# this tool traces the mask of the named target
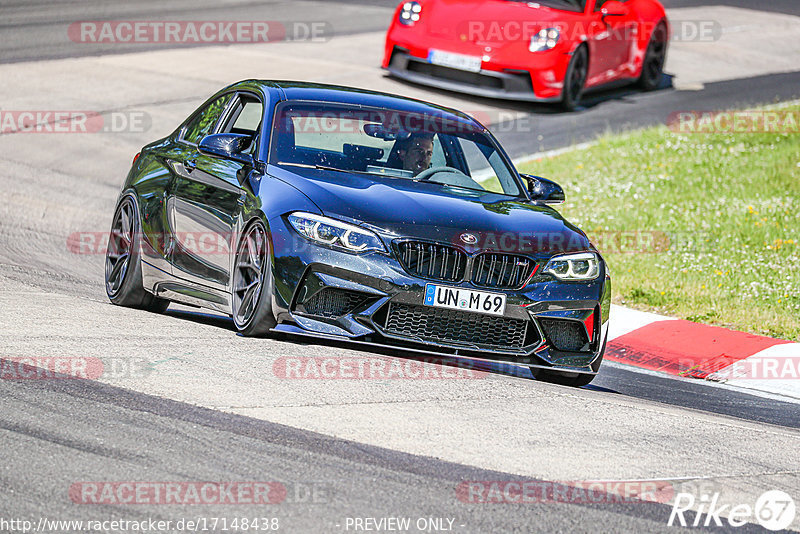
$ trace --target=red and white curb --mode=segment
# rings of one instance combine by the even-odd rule
[[[633,366],[655,372],[665,373],[681,377],[706,380],[777,395],[800,399],[800,343],[751,334],[638,311],[613,305],[605,360]]]

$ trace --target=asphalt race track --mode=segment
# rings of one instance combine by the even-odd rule
[[[52,2],[22,0],[0,3],[0,103],[2,110],[85,110],[128,123],[93,134],[0,133],[0,367],[10,358],[80,358],[104,362],[109,372],[94,380],[0,380],[0,482],[0,532],[17,532],[2,520],[166,520],[250,517],[278,518],[282,532],[359,532],[354,519],[401,517],[427,521],[427,532],[669,532],[670,503],[617,503],[611,497],[594,500],[484,503],[467,500],[459,488],[471,480],[575,485],[577,480],[660,482],[672,490],[719,498],[719,505],[755,504],[764,491],[778,489],[800,498],[800,400],[642,372],[632,367],[608,363],[589,387],[573,389],[537,382],[522,372],[500,369],[461,380],[296,380],[280,378],[274,367],[282,358],[315,356],[411,365],[408,354],[363,352],[343,345],[285,338],[251,340],[237,335],[229,318],[173,305],[164,317],[109,305],[103,289],[103,250],[74,248],[74,236],[107,233],[119,189],[135,152],[144,144],[168,133],[217,88],[242,78],[297,78],[386,90],[450,105],[483,117],[515,158],[591,140],[603,133],[662,123],[676,110],[715,109],[800,99],[800,5],[794,0],[775,0],[753,12],[751,1],[665,1],[679,20],[715,19],[731,31],[710,43],[681,42],[672,46],[664,89],[648,94],[622,89],[592,96],[576,114],[455,95],[390,80],[377,67],[393,1],[300,1]],[[81,20],[258,20],[326,21],[334,31],[329,40],[226,46],[96,45],[71,42],[66,36],[69,23]],[[276,504],[81,504],[71,490],[76,484],[110,482],[262,481],[282,483],[286,498]],[[752,48],[752,39],[765,24],[775,24],[776,42]],[[697,527],[690,530],[765,532],[751,516],[743,527]],[[83,532],[77,526],[41,532]],[[800,532],[800,518],[789,527]],[[731,61],[721,50],[737,53]]]

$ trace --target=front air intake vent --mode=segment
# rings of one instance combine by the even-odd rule
[[[389,306],[389,311],[385,326],[386,332],[398,336],[429,342],[439,342],[511,349],[520,349],[528,343],[536,342],[536,339],[525,339],[530,321],[474,313],[393,302]]]
[[[586,352],[590,350],[589,345],[589,341],[583,324],[577,321],[552,319],[540,319],[540,323],[544,331],[545,336],[549,343],[557,350],[567,352]]]
[[[346,315],[368,300],[369,297],[362,293],[335,288],[323,288],[302,304],[306,314],[322,317],[331,318],[337,318]]]

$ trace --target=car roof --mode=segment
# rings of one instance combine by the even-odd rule
[[[251,87],[255,85],[260,86],[263,92],[270,95],[277,100],[320,101],[359,105],[371,107],[384,107],[404,111],[428,114],[445,117],[461,122],[465,122],[483,129],[483,125],[468,115],[457,110],[435,104],[398,95],[351,87],[296,81],[272,80],[245,80],[232,85],[228,89],[234,89],[240,86]]]

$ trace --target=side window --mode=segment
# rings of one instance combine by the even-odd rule
[[[444,152],[439,134],[434,137],[433,150],[430,167],[438,167],[447,166],[446,156]]]
[[[459,141],[468,167],[467,174],[482,188],[488,191],[502,194],[510,191],[514,192],[518,191],[513,178],[509,172],[500,155],[490,147],[478,144],[468,139],[460,138]]]
[[[230,112],[219,130],[219,133],[232,133],[248,135],[254,142],[258,137],[263,115],[263,104],[254,96],[240,94],[232,107]],[[254,153],[257,143],[252,142],[245,152],[252,155]]]
[[[234,104],[224,122],[219,129],[219,133],[236,133],[250,135],[255,135],[258,131],[261,123],[263,112],[263,106],[259,100],[255,97],[247,95],[238,95]]]
[[[182,139],[193,144],[198,144],[201,139],[210,133],[229,101],[232,95],[228,94],[222,96],[215,100],[204,109],[195,115],[187,125],[183,134]]]
[[[263,112],[263,107],[260,102],[249,101],[244,103],[240,113],[232,125],[231,132],[236,133],[256,134],[261,123]]]
[[[484,154],[473,141],[461,138],[459,138],[460,143],[465,160],[466,159],[468,168],[466,171],[467,175],[473,176],[483,170],[488,168],[491,169],[491,165]]]
[[[609,1],[610,0],[597,0],[595,6],[595,12],[599,12],[602,8],[605,3]],[[628,0],[618,0],[624,3]]]

